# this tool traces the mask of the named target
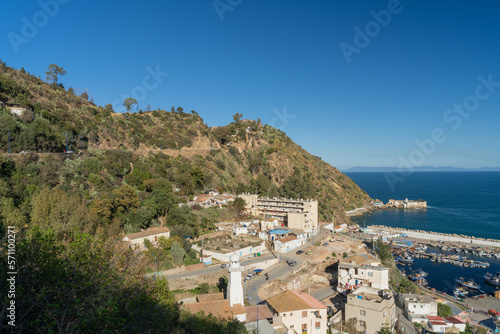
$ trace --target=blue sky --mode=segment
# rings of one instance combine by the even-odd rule
[[[44,77],[48,65],[54,63],[64,68],[68,74],[59,81],[80,91],[87,89],[98,105],[117,102],[121,97],[141,93],[139,106],[169,109],[173,105],[197,111],[210,126],[228,124],[236,112],[283,129],[294,141],[313,154],[341,169],[354,166],[447,165],[462,167],[500,166],[500,138],[498,130],[500,122],[500,4],[494,1],[461,2],[453,1],[263,1],[236,0],[204,1],[119,1],[85,2],[73,0],[3,3],[0,32],[0,58],[14,68],[24,67],[30,73]],[[146,68],[163,72],[158,83],[150,77]],[[470,111],[453,111],[453,106],[465,103]],[[346,57],[345,50],[357,50]],[[433,130],[441,134],[432,138]]]

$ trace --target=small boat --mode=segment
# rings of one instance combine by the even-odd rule
[[[469,291],[462,287],[458,286],[457,288],[456,286],[453,292],[454,295],[456,299],[460,298],[466,298],[469,292]]]
[[[462,277],[458,279],[457,278],[457,282],[464,287],[475,290],[480,290],[481,287],[471,279],[467,281]]]
[[[413,258],[410,256],[404,256],[406,257],[401,257],[401,258],[400,262],[401,261],[404,263],[413,263]]]
[[[488,273],[484,275],[484,278],[487,283],[497,286],[500,286],[500,275],[493,276],[492,274]]]

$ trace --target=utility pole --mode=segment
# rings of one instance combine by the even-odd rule
[[[84,149],[83,137],[81,134],[80,136],[82,148],[82,154]]]

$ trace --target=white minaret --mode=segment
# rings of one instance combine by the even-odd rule
[[[243,292],[241,276],[241,273],[243,269],[241,266],[239,257],[236,255],[231,255],[230,260],[229,269],[228,267],[229,275],[228,290],[227,297],[229,301],[231,307],[236,304],[244,305]]]

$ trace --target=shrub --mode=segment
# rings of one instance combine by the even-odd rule
[[[201,284],[200,284],[198,288],[199,288],[200,292],[203,294],[207,294],[209,292],[210,288],[209,284],[205,282]]]

